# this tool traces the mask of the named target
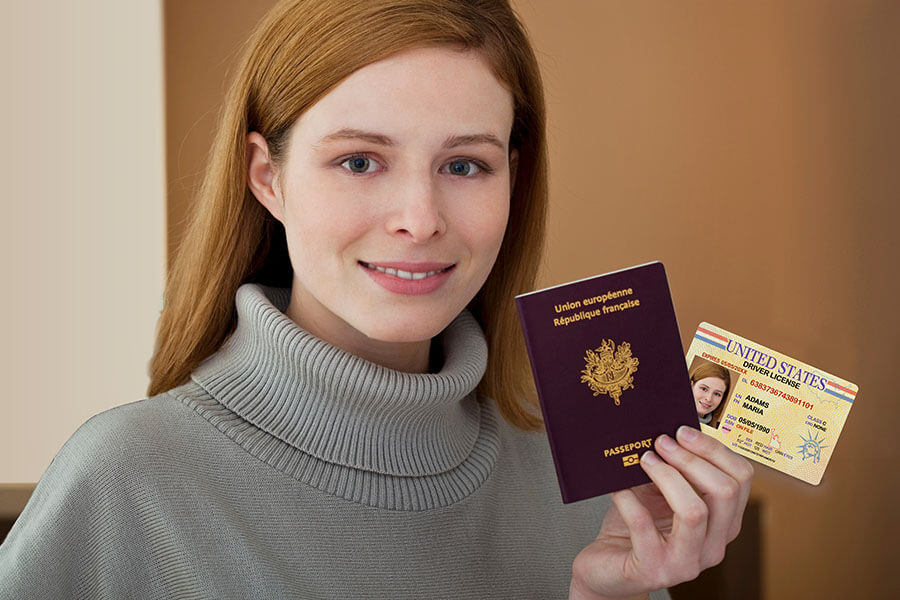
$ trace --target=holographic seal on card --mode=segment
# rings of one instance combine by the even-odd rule
[[[858,392],[859,386],[705,322],[699,325],[686,356],[698,417],[703,431],[715,437],[739,454],[814,485],[819,485]]]

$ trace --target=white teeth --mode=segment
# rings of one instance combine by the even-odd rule
[[[442,272],[447,269],[436,270],[425,272],[410,272],[398,269],[382,267],[368,263],[363,263],[367,267],[378,271],[384,273],[409,280],[420,280]]]

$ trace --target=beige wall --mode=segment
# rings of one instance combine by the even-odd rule
[[[0,400],[0,484],[37,481],[57,451],[83,421],[109,407],[143,398],[148,383],[147,364],[152,349],[154,329],[161,308],[164,271],[164,178],[161,16],[160,1],[84,0],[80,1],[4,2],[0,55],[3,89],[0,100],[4,137],[0,155],[4,193],[0,232],[3,290],[0,300],[0,367],[4,388]],[[0,517],[4,511],[4,490],[0,488]]]
[[[874,1],[644,2],[519,0],[516,4],[538,48],[547,86],[551,124],[552,210],[548,256],[541,283],[550,285],[657,258],[666,264],[685,343],[703,319],[860,384],[860,394],[821,486],[814,487],[759,466],[753,492],[763,503],[764,542],[763,587],[768,599],[896,596],[900,585],[890,577],[898,526],[900,456],[888,428],[900,415],[891,374],[900,354],[900,318],[895,308],[900,285],[896,280],[900,134],[900,90],[896,73],[900,4],[888,0]],[[177,235],[179,219],[208,145],[212,116],[223,89],[222,77],[237,44],[269,3],[166,1],[170,231]]]

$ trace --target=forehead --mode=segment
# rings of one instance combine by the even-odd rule
[[[494,75],[489,65],[478,52],[447,48],[419,48],[405,51],[366,66],[354,72],[304,113],[295,126],[294,135],[310,138],[319,138],[338,129],[356,129],[376,132],[402,140],[432,136],[443,140],[449,135],[488,133],[507,141],[513,120],[513,101],[511,93]]]

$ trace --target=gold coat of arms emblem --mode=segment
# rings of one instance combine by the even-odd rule
[[[581,371],[581,382],[587,384],[591,389],[595,397],[601,394],[608,394],[614,401],[616,405],[620,405],[620,398],[624,390],[634,387],[634,379],[633,375],[637,370],[639,359],[632,354],[629,342],[623,342],[617,346],[613,340],[604,339],[599,347],[587,350],[585,356],[585,369]]]

